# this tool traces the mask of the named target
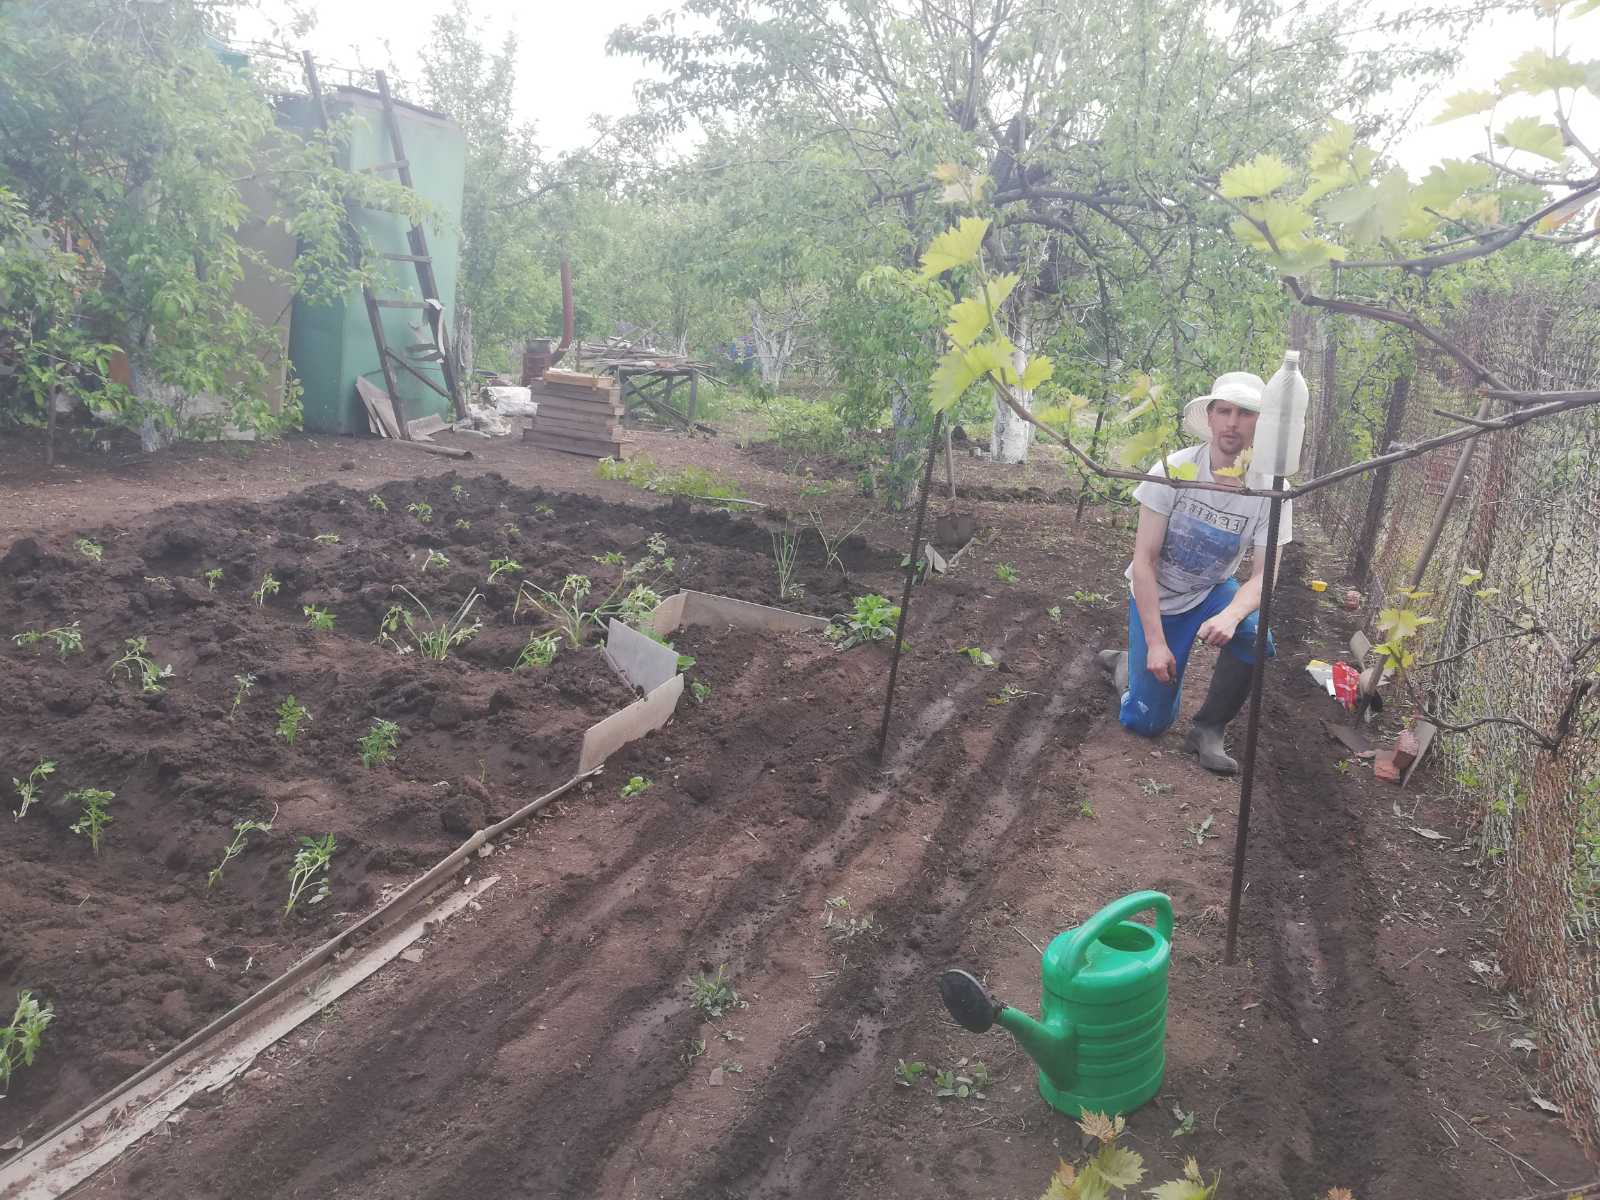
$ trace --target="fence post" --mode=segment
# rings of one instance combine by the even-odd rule
[[[1372,565],[1374,546],[1385,507],[1392,466],[1383,466],[1374,472],[1363,524],[1355,545],[1354,570],[1359,587],[1367,588]],[[1381,454],[1397,439],[1401,428],[1409,392],[1410,377],[1403,375],[1396,378],[1392,386],[1381,442],[1376,449]]]

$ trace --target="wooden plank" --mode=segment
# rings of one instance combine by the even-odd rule
[[[550,383],[594,390],[607,389],[615,386],[615,381],[608,375],[596,375],[551,369],[545,373],[544,379]]]
[[[602,423],[570,420],[551,416],[542,412],[535,418],[534,429],[547,429],[558,434],[589,437],[604,440],[620,440],[621,428],[616,422],[606,422]]]
[[[607,458],[626,459],[636,452],[636,443],[629,441],[607,442],[584,438],[578,439],[557,436],[549,434],[539,435],[533,430],[524,431],[524,439],[537,447],[594,458]]]
[[[396,446],[453,459],[473,459],[472,451],[462,448],[445,446],[431,441],[395,441]]]
[[[421,301],[382,299],[376,299],[375,303],[378,308],[405,309],[424,309],[425,303]]]
[[[608,409],[580,409],[559,405],[546,400],[538,400],[538,415],[599,426],[621,422],[624,414]]]
[[[615,391],[583,392],[574,389],[542,387],[535,383],[531,388],[534,398],[547,397],[575,406],[609,408],[618,411],[622,411],[622,399],[619,393]]]
[[[379,422],[384,437],[402,440],[399,424],[389,395],[363,377],[358,376],[356,381],[357,391],[371,418]]]

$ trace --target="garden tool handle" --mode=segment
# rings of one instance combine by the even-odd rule
[[[1170,898],[1163,893],[1151,889],[1127,895],[1106,905],[1080,928],[1072,943],[1064,965],[1067,978],[1075,976],[1082,967],[1089,947],[1112,926],[1147,909],[1153,909],[1156,915],[1155,930],[1162,940],[1170,942],[1174,921]]]

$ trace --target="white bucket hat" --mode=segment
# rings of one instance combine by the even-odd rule
[[[1185,431],[1204,441],[1209,441],[1210,431],[1206,416],[1209,403],[1214,400],[1224,400],[1246,410],[1259,413],[1263,407],[1264,381],[1253,373],[1240,371],[1226,373],[1216,378],[1209,393],[1191,400],[1185,407],[1183,421]]]

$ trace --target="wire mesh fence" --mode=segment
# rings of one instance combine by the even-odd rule
[[[1407,604],[1434,617],[1417,660],[1445,662],[1412,675],[1423,711],[1462,731],[1441,735],[1440,771],[1466,803],[1502,918],[1501,962],[1515,995],[1535,1024],[1554,1099],[1591,1153],[1600,1152],[1600,528],[1600,410],[1590,407],[1479,440],[1420,584],[1412,584],[1462,448],[1454,445],[1306,496],[1305,508],[1348,564],[1366,595],[1367,626],[1383,607]],[[1448,413],[1473,415],[1479,400],[1451,359],[1422,353],[1397,381],[1349,371],[1352,340],[1373,335],[1325,320],[1312,329],[1307,346],[1313,395],[1309,455],[1318,474],[1345,465],[1396,441],[1410,443],[1460,425]],[[1514,389],[1557,391],[1600,387],[1600,312],[1593,301],[1552,294],[1477,295],[1464,302],[1452,323],[1451,335]],[[1408,601],[1399,594],[1413,585],[1432,595]]]

